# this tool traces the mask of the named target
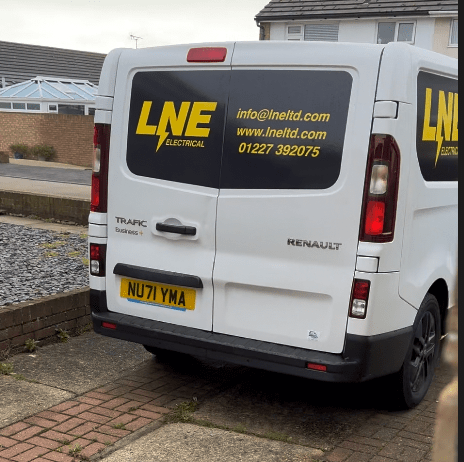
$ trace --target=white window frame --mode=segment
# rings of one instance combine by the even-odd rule
[[[386,19],[377,21],[376,32],[376,43],[378,43],[379,33],[379,23],[395,23],[394,42],[398,42],[398,37],[400,24],[413,24],[413,34],[412,41],[402,41],[399,43],[404,43],[414,45],[415,43],[417,24],[417,20],[406,20],[408,19],[400,20],[389,20]]]
[[[286,23],[286,41],[305,41],[305,33],[306,27],[314,24],[331,25],[335,25],[340,26],[340,22],[316,22],[312,23],[308,23],[304,24],[300,23],[292,24],[294,23]],[[292,27],[300,27],[300,33],[290,33],[288,29]]]
[[[289,41],[303,41],[304,39],[304,30],[305,26],[303,24],[299,24],[287,23],[286,26],[286,40]],[[296,34],[290,33],[289,30],[292,27],[300,27],[300,32]]]
[[[452,43],[453,28],[454,24],[454,23],[458,21],[458,18],[452,18],[450,22],[450,29],[449,42],[448,47],[455,48],[456,48],[460,45],[457,43]]]

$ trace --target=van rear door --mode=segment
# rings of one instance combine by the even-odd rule
[[[190,47],[182,46],[122,51],[118,66],[111,133],[109,180],[107,271],[106,283],[109,310],[118,313],[211,331],[213,302],[212,272],[215,253],[215,225],[225,118],[230,76],[230,62],[233,46],[221,44],[228,50],[225,63],[205,64],[187,63],[187,57]]]
[[[238,43],[234,52],[217,217],[217,250],[214,271],[214,304],[213,331],[221,333],[339,354],[344,346],[348,309],[356,261],[363,190],[381,48],[365,44],[362,55],[352,45],[315,43],[271,43]]]

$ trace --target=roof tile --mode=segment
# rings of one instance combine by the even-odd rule
[[[304,18],[308,19],[329,18],[383,16],[393,16],[398,14],[407,15],[428,15],[430,11],[456,11],[458,14],[458,0],[367,0],[271,0],[255,18],[260,21],[283,19],[288,19],[293,16],[299,19]]]

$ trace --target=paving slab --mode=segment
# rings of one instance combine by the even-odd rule
[[[109,456],[101,459],[106,462],[220,462],[310,462],[323,455],[322,451],[295,445],[218,429],[201,427],[189,424],[182,424],[179,423],[165,426],[141,438]]]
[[[41,220],[33,219],[25,217],[17,217],[9,215],[0,215],[0,223],[12,224],[32,228],[42,229],[60,233],[67,232],[80,235],[88,233],[88,226],[69,225],[61,223],[46,222]]]
[[[91,186],[53,182],[25,179],[20,178],[0,177],[0,190],[8,191],[21,192],[32,194],[64,198],[84,200],[90,200],[91,192]]]
[[[50,168],[73,169],[78,170],[90,170],[90,167],[85,167],[69,164],[57,162],[45,161],[41,161],[26,159],[18,159],[10,158],[9,161],[10,164],[25,166],[37,167]]]
[[[12,376],[0,376],[0,428],[4,427],[27,417],[31,415],[49,408],[68,399],[74,398],[75,394],[55,387],[51,387],[38,383],[33,383],[22,380],[18,380]]]
[[[15,372],[29,378],[33,378],[42,384],[76,394],[81,394],[108,383],[110,381],[128,373],[145,361],[152,359],[152,355],[145,350],[142,345],[101,336],[94,333],[89,332],[62,344],[49,345],[39,349],[36,354],[20,354],[10,358]]]

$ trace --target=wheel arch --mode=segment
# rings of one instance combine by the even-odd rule
[[[440,309],[442,333],[443,335],[446,331],[446,318],[448,313],[449,301],[449,291],[447,283],[444,279],[437,279],[432,285],[427,292],[432,295],[437,299]]]

